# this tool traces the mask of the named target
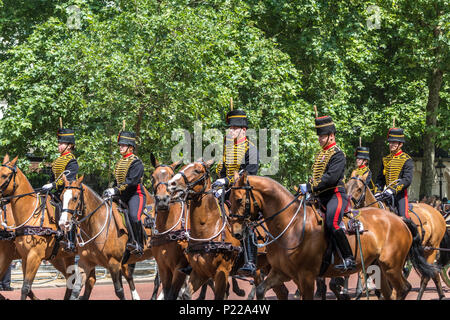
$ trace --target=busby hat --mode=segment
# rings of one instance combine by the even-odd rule
[[[241,110],[232,110],[227,113],[226,120],[228,127],[234,126],[239,127],[243,127],[248,128],[248,122],[247,117],[245,112]]]
[[[60,143],[69,143],[75,145],[75,143],[74,130],[72,129],[59,128],[57,132],[57,136],[59,144]]]
[[[318,135],[326,135],[332,133],[336,133],[336,129],[333,121],[331,117],[329,116],[323,116],[321,117],[317,117],[315,120],[315,126],[317,134]]]
[[[389,128],[387,139],[388,142],[398,142],[405,143],[405,141],[404,130],[400,128],[391,128],[390,130]]]
[[[363,159],[370,160],[369,148],[367,147],[357,147],[356,150],[355,155],[357,159]]]
[[[134,132],[126,131],[120,131],[118,137],[118,144],[121,144],[133,146],[135,149],[136,147],[136,135]]]

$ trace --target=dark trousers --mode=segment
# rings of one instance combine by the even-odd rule
[[[409,206],[407,190],[403,190],[403,191],[394,196],[394,202],[393,204],[397,210],[398,214],[399,215],[408,219],[410,219],[409,210]]]
[[[341,223],[343,215],[347,207],[348,203],[348,199],[346,193],[337,188],[331,192],[319,197],[320,204],[326,209],[325,226],[327,232],[332,235],[334,231],[340,229],[339,224]]]
[[[130,221],[132,223],[136,223],[140,221],[142,213],[146,203],[146,197],[140,186],[141,185],[138,185],[137,190],[135,194],[131,196],[127,203],[128,205]]]

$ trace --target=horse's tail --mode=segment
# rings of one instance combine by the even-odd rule
[[[421,238],[418,232],[417,227],[410,219],[402,218],[403,222],[406,224],[412,235],[413,239],[411,247],[408,255],[413,266],[416,271],[422,276],[432,278],[438,270],[434,265],[429,264],[426,260],[424,253],[424,249],[421,242]]]
[[[447,265],[450,261],[450,252],[445,250],[446,251],[443,250],[439,252],[439,257],[437,262],[438,268],[442,268]],[[445,233],[443,238],[440,243],[440,248],[443,249],[450,249],[450,230],[447,229]]]

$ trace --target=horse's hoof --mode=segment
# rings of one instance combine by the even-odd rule
[[[245,291],[241,289],[237,289],[235,290],[232,291],[238,296],[241,297],[245,296]]]

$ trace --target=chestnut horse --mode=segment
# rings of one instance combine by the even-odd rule
[[[144,252],[143,256],[129,255],[124,255],[128,238],[128,232],[123,222],[116,203],[103,199],[94,191],[83,183],[83,176],[76,180],[69,182],[63,175],[64,189],[61,197],[63,201],[63,208],[60,223],[68,232],[74,223],[79,230],[77,241],[78,251],[80,256],[79,265],[87,275],[84,293],[81,299],[89,299],[93,287],[96,281],[95,274],[95,267],[99,265],[105,267],[110,272],[116,295],[119,299],[124,300],[124,296],[121,276],[121,270],[129,285],[133,299],[139,299],[132,276],[132,272],[128,265],[140,261],[153,258],[152,252],[148,245],[144,243]],[[145,188],[147,200],[146,206],[155,202]],[[123,264],[123,259],[128,260]],[[144,214],[141,219],[145,219]]]
[[[230,199],[232,204],[231,209],[234,215],[231,221],[233,234],[242,234],[245,227],[265,222],[274,240],[267,247],[267,255],[271,268],[268,276],[257,288],[257,298],[262,299],[267,290],[286,281],[293,280],[300,291],[303,299],[312,300],[314,295],[314,283],[320,272],[323,257],[327,247],[327,241],[322,223],[312,208],[304,205],[302,200],[292,194],[280,184],[274,180],[267,177],[251,176],[244,173],[237,181],[232,188]],[[404,299],[412,287],[401,273],[408,254],[412,255],[414,267],[424,273],[430,273],[434,271],[433,267],[425,262],[424,258],[419,256],[417,249],[420,243],[412,241],[412,236],[409,228],[400,217],[377,208],[364,208],[359,210],[359,220],[367,231],[363,232],[360,237],[365,266],[375,263],[380,267],[381,275],[381,291],[385,299]],[[356,269],[343,272],[336,270],[333,266],[340,263],[339,259],[335,259],[325,271],[324,277],[335,277],[348,275],[360,271],[362,266],[358,242],[354,235],[347,235],[349,242],[356,257]],[[262,214],[262,222],[258,212]]]
[[[232,235],[228,221],[229,210],[227,206],[221,205],[212,193],[209,169],[213,162],[212,160],[207,162],[199,161],[184,166],[168,183],[168,190],[172,195],[172,199],[178,199],[182,196],[189,201],[188,216],[191,228],[188,233],[188,241],[187,254],[189,263],[193,270],[190,276],[190,282],[193,292],[197,291],[208,279],[213,279],[215,300],[224,299],[229,286],[228,278],[239,265],[235,264],[241,250],[239,240]],[[255,285],[261,284],[263,277],[261,271],[270,269],[266,259],[258,259],[257,271],[254,280]],[[273,289],[279,299],[287,299],[288,291],[283,283]]]
[[[13,221],[16,227],[10,227],[11,230],[15,230],[15,248],[18,255],[14,255],[12,248],[9,244],[3,255],[2,272],[6,271],[8,264],[13,258],[20,257],[22,261],[23,276],[23,282],[21,292],[21,299],[25,300],[27,296],[33,298],[31,287],[37,271],[43,260],[47,260],[54,265],[55,268],[63,274],[66,279],[71,275],[68,272],[68,267],[74,265],[75,259],[74,254],[64,252],[57,242],[57,228],[54,208],[50,203],[50,197],[45,197],[46,202],[41,204],[41,198],[33,189],[30,183],[23,173],[16,165],[18,157],[10,161],[9,156],[6,155],[0,168],[0,193],[3,199],[10,199]],[[69,299],[71,295],[72,289],[67,285],[64,299]]]
[[[152,163],[155,169],[152,175],[152,181],[153,191],[155,195],[155,231],[152,236],[151,241],[152,251],[158,266],[158,270],[165,300],[176,300],[186,279],[186,274],[177,270],[187,266],[188,262],[184,251],[187,246],[187,240],[184,229],[183,223],[185,212],[184,213],[185,204],[179,201],[175,202],[170,202],[170,195],[167,190],[167,183],[173,176],[175,171],[182,162],[177,162],[170,165],[161,164],[152,156]]]
[[[436,286],[440,300],[445,297],[439,277],[439,269],[450,262],[450,254],[447,250],[449,249],[450,234],[446,231],[446,224],[445,220],[438,210],[427,204],[423,203],[412,203],[412,212],[410,209],[410,218],[417,226],[418,232],[421,237],[421,242],[424,249],[424,254],[426,259],[429,264],[434,264],[437,254],[439,248],[447,249],[440,252],[436,265],[438,268],[431,277]],[[349,197],[355,203],[355,207],[369,206],[374,207],[380,207],[381,204],[376,200],[372,192],[367,186],[365,182],[366,176],[354,176],[347,182],[346,186]],[[422,275],[419,293],[417,299],[420,300],[430,279],[427,275]]]

